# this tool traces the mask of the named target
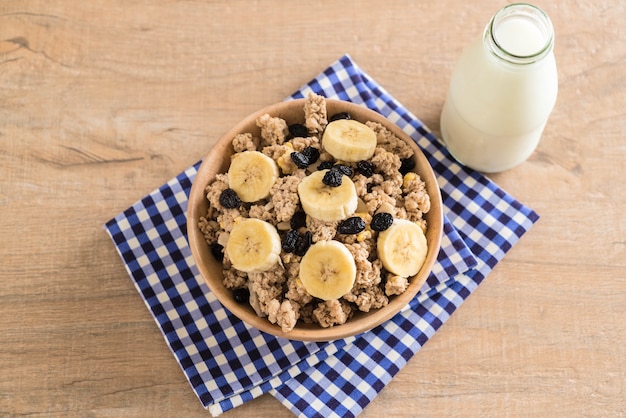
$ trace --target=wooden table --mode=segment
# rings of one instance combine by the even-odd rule
[[[465,45],[481,31],[493,13],[506,3],[498,1],[350,1],[338,2],[106,0],[1,1],[0,8],[0,416],[209,416],[193,393],[128,276],[102,224],[203,156],[222,133],[251,111],[283,99],[345,53],[349,53],[358,64],[438,134],[439,116],[454,62]],[[626,413],[626,35],[626,2],[581,0],[537,3],[551,16],[557,36],[555,52],[560,74],[559,98],[537,152],[519,168],[492,176],[503,188],[542,214],[541,220],[432,339],[363,413],[363,417],[396,416],[616,416]],[[293,416],[269,395],[229,412],[224,417]]]

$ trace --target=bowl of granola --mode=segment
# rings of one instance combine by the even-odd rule
[[[369,330],[394,316],[417,294],[429,275],[439,252],[443,223],[441,196],[435,176],[426,158],[413,141],[396,125],[378,113],[356,104],[311,94],[307,98],[278,103],[260,110],[241,121],[217,142],[202,161],[192,185],[187,216],[188,237],[194,261],[212,293],[234,315],[249,325],[276,336],[300,341],[328,341],[353,335]]]

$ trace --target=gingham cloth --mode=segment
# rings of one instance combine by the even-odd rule
[[[421,122],[364,72],[346,54],[290,98],[305,97],[311,90],[327,97],[352,101],[378,111],[397,124],[421,147],[437,174],[445,208],[444,233],[440,254],[432,273],[419,294],[405,309],[390,320],[374,329],[354,337],[326,343],[297,342],[268,335],[246,325],[225,310],[202,280],[192,258],[186,235],[186,213],[188,196],[199,162],[151,193],[105,224],[133,282],[164,336],[165,340],[203,406],[216,416],[268,391],[296,415],[304,417],[351,417],[359,414],[474,290],[505,254],[539,218],[535,212],[517,201],[484,176],[459,166]]]

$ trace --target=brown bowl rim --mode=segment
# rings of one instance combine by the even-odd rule
[[[403,294],[391,297],[387,306],[365,313],[358,311],[345,324],[324,328],[314,324],[305,324],[300,321],[293,330],[284,333],[278,325],[270,323],[266,317],[259,317],[249,305],[236,303],[232,296],[232,291],[222,285],[223,276],[217,261],[213,259],[198,225],[199,218],[205,214],[208,206],[204,191],[207,184],[216,174],[226,172],[229,160],[214,161],[226,152],[233,153],[232,139],[237,133],[248,132],[259,135],[255,122],[261,116],[267,113],[273,117],[284,117],[292,112],[293,107],[301,109],[302,117],[300,123],[304,120],[304,104],[306,99],[294,99],[273,104],[250,114],[225,133],[209,151],[202,161],[193,180],[188,202],[187,215],[187,233],[192,256],[202,278],[221,304],[236,317],[248,325],[275,336],[292,340],[323,342],[353,336],[372,329],[396,315],[416,296],[430,274],[439,254],[443,230],[443,215],[441,193],[433,170],[424,154],[412,139],[394,123],[379,113],[361,105],[346,101],[334,99],[325,99],[329,115],[340,112],[350,112],[353,118],[362,122],[371,121],[380,123],[410,145],[415,153],[416,167],[413,171],[419,174],[426,184],[426,188],[431,200],[431,209],[425,216],[429,225],[426,234],[429,248],[425,262],[418,273],[410,279],[410,285]],[[201,261],[208,257],[216,262],[212,266]],[[214,272],[218,274],[219,281],[212,279]],[[287,123],[297,123],[292,120]]]

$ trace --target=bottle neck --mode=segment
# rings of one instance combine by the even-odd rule
[[[552,24],[548,16],[538,7],[524,3],[515,3],[504,7],[494,15],[484,31],[483,42],[484,46],[489,53],[498,60],[517,66],[529,65],[540,61],[552,53],[554,42],[554,33]]]

